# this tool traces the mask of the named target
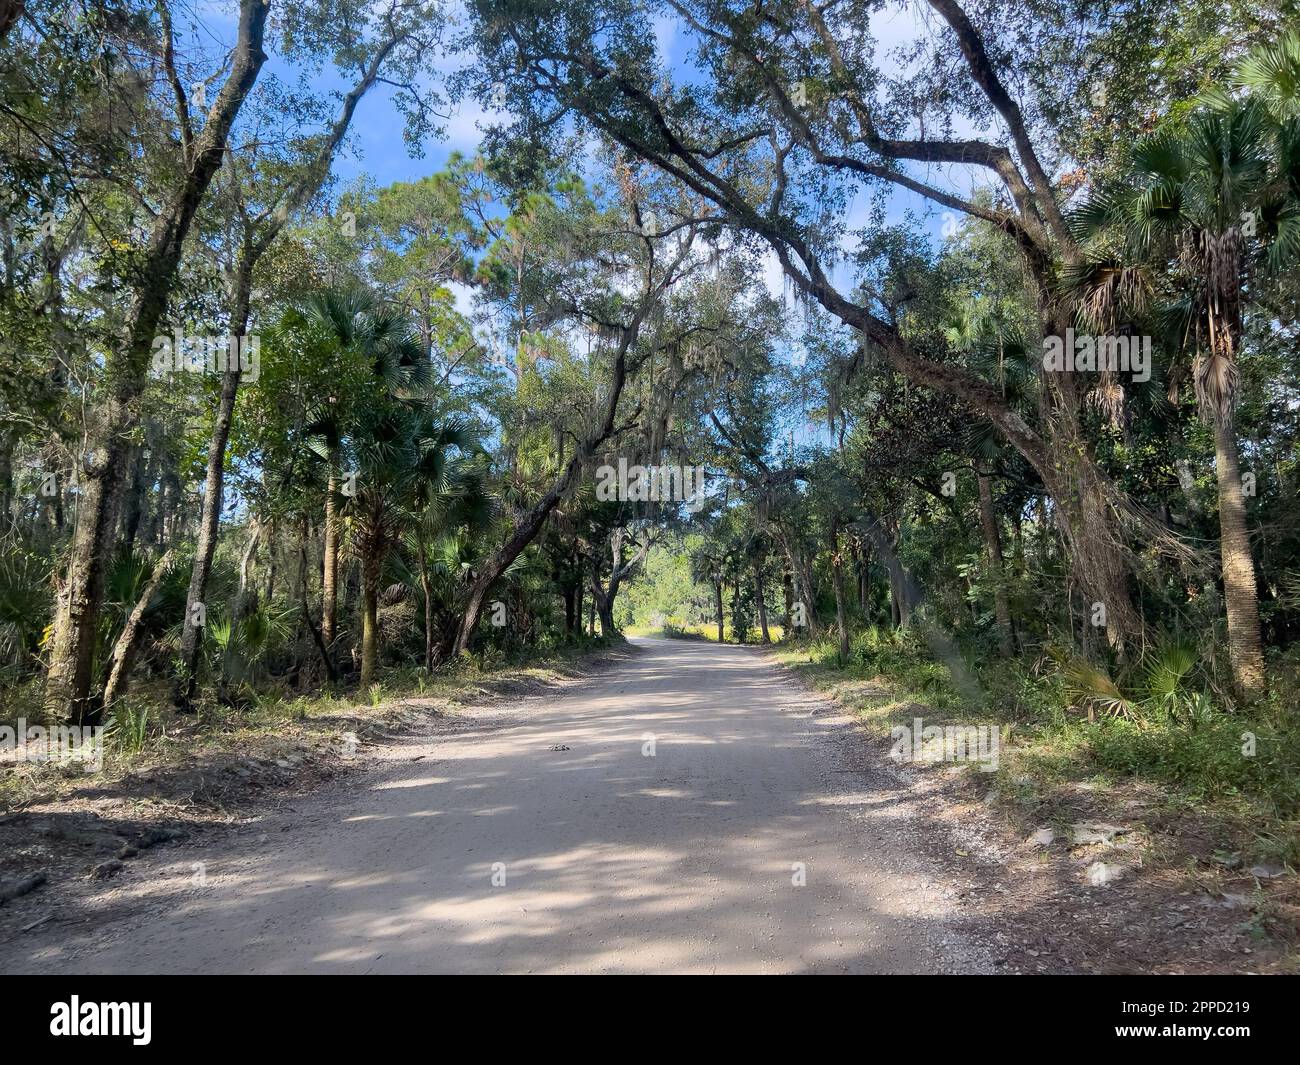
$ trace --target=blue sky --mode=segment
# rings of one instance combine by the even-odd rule
[[[472,155],[481,139],[480,123],[491,118],[473,100],[455,106],[445,124],[446,138],[423,143],[423,157],[412,157],[402,136],[402,120],[393,102],[394,89],[379,84],[359,104],[346,150],[335,160],[334,175],[345,185],[364,173],[380,184],[416,180],[442,168],[453,151]],[[932,32],[919,4],[909,0],[872,15],[870,29],[877,42],[877,58],[884,73],[899,72],[892,49]],[[184,39],[188,23],[198,41],[233,41],[238,10],[235,0],[191,0],[192,7],[177,9],[177,34]],[[655,22],[655,38],[666,66],[679,72],[685,71],[691,43],[685,32],[672,18],[662,17]],[[926,215],[931,234],[939,239],[944,215],[917,195],[901,190],[893,191],[889,206],[890,221],[899,221],[907,210]],[[916,173],[939,186],[967,192],[976,178],[968,167],[930,167]],[[273,51],[265,70],[291,84],[297,81],[300,72]],[[348,83],[329,65],[311,83],[320,91],[343,91]],[[472,59],[467,56],[449,53],[430,73],[434,80],[448,75]],[[868,197],[857,195],[846,218],[850,227],[861,223],[868,207]]]
[[[332,171],[342,187],[365,174],[380,185],[398,181],[413,181],[442,169],[451,153],[474,154],[481,140],[480,125],[492,120],[474,100],[455,105],[445,122],[445,137],[422,144],[423,156],[413,158],[402,136],[403,121],[393,101],[395,89],[378,84],[358,106],[345,150],[337,157]],[[892,50],[932,32],[920,6],[911,0],[872,15],[870,29],[876,41],[877,60],[885,74],[901,73]],[[201,24],[194,39],[233,41],[237,15],[236,0],[199,0],[189,11]],[[655,39],[666,66],[680,74],[686,74],[691,42],[687,33],[672,17],[660,17],[655,24]],[[946,214],[915,194],[894,188],[888,200],[888,221],[899,222],[907,212],[924,217],[932,238],[939,242]],[[919,178],[966,194],[977,179],[969,168],[945,166],[913,170]],[[853,196],[844,222],[849,230],[864,223],[871,198],[860,192]],[[298,80],[300,71],[273,51],[265,71],[293,85]],[[311,82],[318,91],[343,91],[349,84],[328,64]],[[472,60],[469,56],[450,53],[430,71],[431,79],[442,79]],[[774,255],[767,256],[764,273],[767,286],[775,294],[784,295],[785,287]],[[840,264],[833,277],[840,284],[850,283],[848,267]],[[184,36],[187,19],[178,13],[177,33]],[[599,180],[605,177],[593,162],[590,177]],[[458,293],[458,301],[467,305],[468,293]],[[977,132],[959,128],[961,134]]]
[[[414,181],[443,168],[452,152],[473,155],[482,137],[480,126],[500,116],[486,114],[476,101],[467,101],[455,107],[445,121],[445,137],[422,144],[423,154],[413,158],[402,136],[403,120],[394,103],[394,88],[379,84],[363,99],[357,110],[345,149],[336,159],[332,170],[340,188],[365,175],[381,186],[398,181]],[[872,15],[870,30],[876,41],[877,61],[886,75],[903,73],[891,53],[894,49],[932,32],[916,0],[907,0]],[[202,25],[188,24],[195,41],[234,40],[238,7],[235,0],[190,0],[197,5],[189,10]],[[680,76],[689,77],[691,42],[687,32],[671,17],[655,22],[655,39],[666,67]],[[912,192],[893,188],[888,201],[887,220],[898,223],[908,213],[926,218],[926,227],[937,244],[946,214]],[[913,174],[937,186],[968,194],[977,177],[968,167],[914,167]],[[790,298],[776,256],[769,252],[764,261],[764,280],[769,291],[789,302]],[[849,231],[864,224],[871,205],[871,196],[858,191],[850,200],[844,224]],[[328,65],[310,80],[314,90],[343,93],[351,84]],[[293,86],[301,72],[273,51],[265,71]],[[430,71],[431,80],[445,78],[473,59],[450,53]],[[823,437],[825,426],[806,424],[795,435],[800,444]],[[847,288],[852,285],[851,268],[841,263],[832,270],[834,282]],[[458,308],[465,314],[472,309],[472,293],[462,286],[455,286]],[[593,159],[587,176],[595,181],[607,178]],[[186,19],[179,12],[176,18],[178,35],[186,34]],[[958,128],[958,135],[977,134],[977,130]]]

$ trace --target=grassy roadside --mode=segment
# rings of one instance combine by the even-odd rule
[[[573,676],[615,648],[597,641],[559,648],[542,656],[496,657],[486,661],[470,658],[430,674],[422,669],[389,670],[368,690],[347,694],[300,694],[274,689],[255,694],[239,709],[208,702],[193,716],[178,716],[168,708],[166,682],[138,687],[106,731],[102,770],[89,775],[81,764],[9,760],[0,762],[0,815],[92,790],[101,795],[127,790],[143,781],[153,786],[150,790],[183,792],[196,777],[211,782],[230,775],[230,784],[309,773],[315,768],[327,774],[349,760],[369,737],[452,712],[457,704],[497,694],[533,689]],[[189,794],[195,801],[218,800],[233,790],[205,787]]]
[[[1172,822],[1191,817],[1199,823],[1196,834],[1210,846],[1206,859],[1295,869],[1300,862],[1300,741],[1289,711],[1276,702],[1245,713],[1204,715],[1190,720],[1152,715],[1134,719],[1084,713],[1071,707],[1065,685],[1049,660],[1026,664],[1013,662],[967,663],[980,688],[977,703],[957,690],[948,667],[934,660],[914,634],[871,629],[855,637],[848,663],[839,666],[833,640],[784,645],[774,652],[789,669],[854,713],[868,730],[882,737],[920,716],[927,725],[993,725],[1003,740],[993,785],[998,804],[1022,830],[1058,821],[1076,808],[1080,791],[1131,800],[1136,791],[1151,816]]]
[[[1247,713],[1200,720],[1123,719],[1088,715],[1070,707],[1065,685],[1048,660],[1031,664],[999,662],[970,666],[981,687],[978,703],[956,691],[949,668],[934,661],[915,633],[869,630],[856,636],[848,663],[839,665],[833,640],[775,647],[774,655],[809,687],[826,695],[854,715],[885,749],[893,729],[921,718],[926,725],[993,725],[1001,738],[997,770],[987,774],[975,766],[915,765],[920,772],[948,774],[952,802],[967,811],[990,811],[1013,848],[1022,871],[1052,864],[1084,894],[1092,868],[1125,875],[1140,868],[1139,881],[1112,899],[1133,924],[1156,926],[1187,907],[1227,907],[1239,933],[1267,949],[1279,971],[1293,971],[1300,962],[1300,893],[1297,783],[1300,779],[1296,732],[1277,701]],[[1095,846],[1079,835],[1080,826],[1097,826],[1106,838]],[[1242,733],[1254,734],[1255,755],[1243,755]]]
[[[627,626],[622,631],[629,636],[657,636],[666,638],[717,640],[717,623],[689,623],[682,619],[665,619],[661,625]],[[783,626],[778,623],[769,623],[769,635],[774,642],[783,638],[784,631]],[[724,622],[724,643],[738,643],[734,629],[730,622]],[[756,642],[759,630],[756,626],[751,626],[748,631],[749,643]]]
[[[273,810],[294,808],[297,797],[328,781],[369,764],[371,751],[440,719],[453,726],[472,704],[539,691],[559,681],[581,676],[626,652],[626,645],[588,642],[538,656],[468,660],[429,676],[421,670],[392,670],[366,692],[309,696],[265,689],[236,708],[207,703],[195,716],[178,717],[167,708],[165,685],[139,688],[105,742],[102,769],[88,774],[82,764],[0,760],[0,939],[19,935],[53,921],[80,921],[88,885],[127,873],[140,853],[182,842],[200,848],[229,827],[262,822]]]
[[[806,686],[830,698],[857,719],[883,756],[891,745],[891,730],[921,717],[925,725],[995,725],[1001,741],[996,771],[985,773],[975,764],[912,764],[920,791],[935,800],[959,839],[966,828],[991,829],[1001,841],[992,897],[1015,898],[1015,931],[1033,949],[1011,954],[1023,971],[1053,971],[1054,959],[1072,958],[1054,971],[1300,972],[1300,879],[1297,875],[1297,748],[1290,713],[1280,699],[1237,714],[1217,713],[1217,719],[1161,719],[1156,713],[1132,720],[1094,715],[1070,707],[1069,688],[1052,661],[963,663],[979,683],[977,699],[956,690],[949,668],[935,661],[916,633],[870,629],[855,636],[848,661],[840,664],[834,640],[779,645],[771,653]],[[1011,917],[995,903],[983,915],[1001,935]],[[1242,755],[1242,732],[1255,733],[1255,756]]]

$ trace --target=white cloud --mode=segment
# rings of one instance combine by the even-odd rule
[[[768,248],[761,257],[763,282],[768,291],[774,298],[785,300],[788,294],[784,271],[775,252]]]
[[[445,147],[451,150],[458,150],[468,154],[475,152],[482,139],[482,131],[480,124],[485,127],[501,118],[501,113],[486,110],[476,100],[468,99],[461,102],[456,112],[447,120]]]
[[[669,69],[673,63],[673,48],[677,35],[677,19],[665,16],[654,19],[653,30],[656,42],[656,49],[661,62]]]
[[[448,281],[445,286],[453,293],[455,310],[468,320],[471,316],[474,309],[474,287],[455,281]]]

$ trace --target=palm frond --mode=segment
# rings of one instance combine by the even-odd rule
[[[1062,664],[1061,671],[1065,693],[1072,703],[1087,709],[1099,711],[1107,715],[1131,718],[1136,717],[1136,708],[1133,702],[1124,696],[1116,684],[1104,670],[1082,659],[1070,658]]]
[[[1300,31],[1294,29],[1276,41],[1260,45],[1250,52],[1239,65],[1234,75],[1234,83],[1259,95],[1279,117],[1287,117],[1300,113]]]

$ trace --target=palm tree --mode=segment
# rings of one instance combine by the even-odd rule
[[[1194,355],[1192,369],[1199,409],[1214,430],[1219,506],[1221,557],[1231,663],[1237,687],[1250,698],[1265,692],[1265,678],[1254,562],[1251,554],[1233,416],[1238,391],[1243,302],[1247,299],[1251,244],[1248,223],[1276,200],[1276,177],[1271,154],[1273,124],[1266,109],[1256,100],[1219,97],[1194,112],[1184,124],[1165,129],[1139,143],[1133,151],[1131,180],[1122,187],[1096,192],[1074,217],[1077,233],[1089,239],[1090,256],[1064,279],[1075,294],[1082,322],[1105,332],[1124,311],[1142,315],[1159,273],[1170,274],[1183,292],[1164,317],[1176,325],[1176,342]]]
[[[690,554],[690,568],[692,579],[700,583],[707,583],[712,589],[716,619],[718,643],[724,642],[724,616],[722,592],[725,568],[728,554],[725,545],[716,542],[711,538],[701,542]]]
[[[426,472],[415,485],[414,507],[406,517],[403,543],[408,554],[415,557],[424,609],[425,668],[431,671],[446,653],[455,635],[455,626],[447,624],[454,616],[454,605],[472,565],[468,554],[473,551],[474,542],[490,525],[494,515],[494,502],[487,491],[485,472],[477,457],[479,446],[467,423],[459,418],[440,423],[431,423]],[[459,453],[450,456],[450,448]]]
[[[755,532],[748,540],[745,552],[745,560],[752,570],[754,581],[754,596],[762,643],[767,644],[771,643],[766,605],[766,591],[764,573],[772,547],[768,537],[763,532]]]
[[[352,459],[355,463],[354,492],[346,498],[343,513],[351,518],[354,550],[361,563],[362,597],[361,686],[366,687],[373,679],[377,662],[379,638],[377,613],[381,574],[387,556],[434,507],[445,516],[456,511],[454,496],[474,493],[476,506],[482,491],[473,487],[473,478],[452,453],[468,454],[475,446],[467,421],[455,418],[440,421],[422,409],[423,401],[397,401],[376,402],[363,409],[350,434]]]
[[[392,395],[427,384],[430,366],[406,319],[396,311],[378,306],[375,295],[365,288],[350,286],[319,291],[307,300],[302,312],[308,321],[325,331],[342,351],[358,353],[374,376],[364,395],[353,399],[363,405],[375,395]],[[328,649],[336,636],[338,566],[340,542],[340,457],[353,405],[335,395],[323,398],[313,412],[309,433],[313,451],[328,465],[324,531],[321,636]]]
[[[399,311],[380,305],[369,289],[347,288],[322,291],[307,302],[305,316],[332,336],[340,349],[361,357],[369,374],[355,396],[325,398],[314,413],[308,433],[312,451],[328,465],[323,582],[322,637],[328,646],[335,632],[337,573],[342,517],[350,518],[353,550],[361,563],[362,589],[361,686],[373,681],[379,651],[378,606],[383,567],[392,550],[405,542],[418,562],[426,616],[426,666],[436,658],[432,561],[443,549],[442,539],[458,530],[483,528],[491,514],[481,472],[471,457],[479,448],[466,418],[436,414],[438,397],[429,392],[430,365],[408,319]]]
[[[1259,220],[1263,238],[1267,243],[1267,262],[1272,271],[1280,271],[1300,259],[1300,30],[1294,30],[1277,42],[1260,46],[1249,54],[1237,70],[1235,81],[1266,108],[1271,118],[1272,182],[1260,205]]]
[[[976,300],[958,308],[953,324],[945,330],[945,338],[954,351],[964,355],[968,363],[999,388],[1004,398],[1013,406],[1022,406],[1032,399],[1034,376],[1029,370],[1028,346],[1017,328],[983,300]],[[964,450],[970,455],[976,476],[978,509],[994,600],[994,613],[1001,655],[1010,658],[1016,653],[1017,639],[1010,607],[999,521],[994,504],[993,477],[1005,454],[1005,445],[995,426],[986,419],[973,416],[964,441]]]

